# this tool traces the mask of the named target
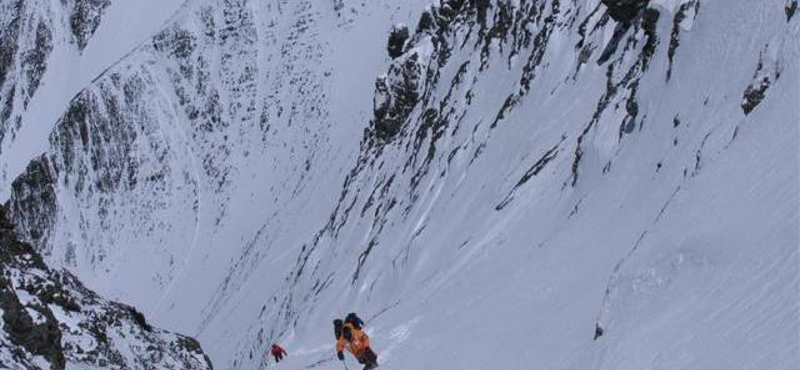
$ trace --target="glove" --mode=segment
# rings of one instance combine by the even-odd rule
[[[342,351],[338,351],[337,354],[338,359],[342,361],[344,361],[344,355]]]

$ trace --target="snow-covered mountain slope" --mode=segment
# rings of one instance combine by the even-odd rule
[[[798,244],[798,146],[800,23],[794,13],[797,1],[697,0],[507,0],[391,1],[205,1],[190,2],[163,31],[102,75],[73,100],[50,137],[50,147],[15,183],[9,205],[22,233],[54,264],[68,267],[93,288],[141,308],[162,326],[197,335],[218,367],[248,370],[267,367],[267,343],[280,340],[291,353],[283,368],[339,368],[332,358],[330,319],[355,309],[365,317],[383,368],[717,369],[790,369],[800,362]]]
[[[70,100],[95,77],[156,31],[168,17],[175,12],[182,0],[152,0],[136,1],[82,0],[49,1],[41,0],[2,0],[0,4],[0,199],[8,199],[11,182],[25,169],[26,163],[46,149],[48,135]]]
[[[195,339],[163,331],[148,324],[144,316],[132,307],[104,300],[86,288],[71,273],[49,269],[40,256],[30,245],[20,242],[15,236],[11,225],[6,218],[6,210],[0,206],[0,317],[0,367],[7,369],[147,369],[152,368],[211,369],[210,362]]]
[[[238,259],[243,250],[215,247],[229,238],[256,233],[272,220],[272,228],[295,223],[275,213],[279,208],[294,213],[312,201],[307,198],[323,195],[332,200],[339,192],[340,174],[352,159],[336,152],[340,148],[356,148],[362,131],[354,104],[370,107],[374,76],[380,73],[385,57],[385,36],[362,36],[376,45],[374,52],[360,56],[358,63],[349,60],[360,48],[358,34],[362,27],[377,27],[392,23],[384,5],[373,5],[383,11],[365,15],[356,28],[352,15],[372,10],[327,3],[315,6],[313,2],[253,3],[243,2],[195,2],[176,17],[182,20],[167,28],[101,77],[74,100],[50,137],[52,152],[31,163],[29,171],[15,182],[12,209],[26,234],[55,264],[72,266],[78,275],[103,292],[154,309],[153,292],[164,290],[183,269],[189,256],[217,253],[210,261]],[[316,212],[319,225],[330,211],[330,201],[314,201],[321,209]],[[228,269],[223,267],[208,284],[215,286],[228,276]],[[325,158],[338,159],[340,168],[328,168]],[[309,188],[318,182],[331,184],[321,192]],[[352,103],[351,91],[366,98]],[[309,225],[295,225],[300,235]],[[356,63],[351,69],[332,67]],[[324,35],[323,29],[339,30]],[[153,268],[143,273],[142,266]],[[371,65],[374,71],[363,73]],[[128,247],[110,247],[119,243]],[[78,242],[87,244],[75,249]]]

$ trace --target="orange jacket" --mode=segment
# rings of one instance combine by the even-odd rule
[[[346,349],[355,356],[358,357],[361,352],[370,346],[369,338],[367,334],[360,330],[355,328],[351,323],[346,323],[343,327],[349,327],[352,332],[352,341],[347,341],[342,335],[336,343],[336,349],[337,353]]]

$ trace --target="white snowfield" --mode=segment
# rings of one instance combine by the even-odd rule
[[[33,242],[51,264],[68,269],[103,296],[135,305],[159,327],[197,337],[217,369],[343,369],[333,351],[332,320],[354,310],[364,319],[382,369],[698,369],[796,370],[800,362],[800,132],[800,18],[791,12],[795,0],[654,0],[626,25],[609,17],[601,0],[432,1],[426,0],[199,0],[186,3],[162,30],[88,85],[68,106],[62,106],[39,172],[28,172],[8,200],[21,234]],[[398,23],[408,24],[411,35],[396,60],[387,55],[388,32]],[[276,366],[267,352],[274,341],[288,349],[289,357]],[[360,368],[348,354],[349,369]]]

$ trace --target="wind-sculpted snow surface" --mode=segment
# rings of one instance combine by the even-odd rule
[[[282,342],[291,354],[281,368],[334,368],[330,320],[354,309],[364,317],[383,368],[707,369],[711,368],[790,369],[798,362],[798,195],[798,35],[800,27],[789,2],[692,0],[671,1],[517,0],[257,2],[223,0],[193,2],[160,33],[86,88],[71,104],[50,137],[50,150],[16,181],[10,206],[23,234],[54,263],[68,267],[102,291],[138,305],[161,325],[197,335],[218,367],[255,370],[268,366],[267,348],[270,342]]]
[[[50,269],[43,262],[39,254],[30,246],[17,240],[6,218],[5,208],[0,207],[0,306],[0,365],[5,369],[196,369],[211,369],[210,362],[195,339],[163,331],[150,325],[142,314],[132,307],[104,300],[86,288],[70,273]]]

